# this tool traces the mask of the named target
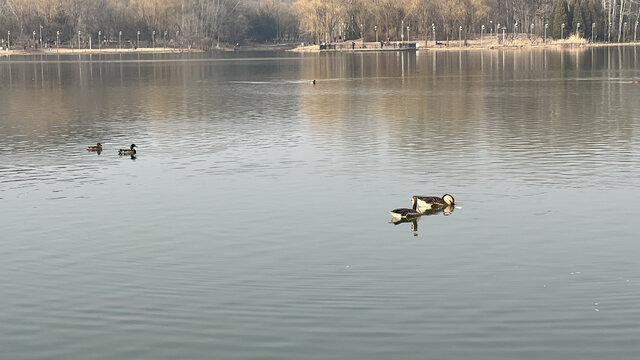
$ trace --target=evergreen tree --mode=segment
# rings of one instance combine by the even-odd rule
[[[575,30],[578,37],[583,37],[584,33],[585,22],[582,10],[582,5],[577,1],[575,1],[572,8],[572,24],[571,29]]]
[[[555,39],[559,39],[563,36],[566,37],[570,29],[568,6],[566,0],[556,0],[553,5],[552,12],[552,20],[551,24],[552,30],[552,35]],[[563,35],[562,24],[565,24],[564,33]]]

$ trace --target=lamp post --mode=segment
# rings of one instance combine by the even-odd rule
[[[595,30],[596,23],[594,22],[593,21],[592,26],[591,37],[592,43],[594,42],[594,38]]]
[[[98,35],[99,43],[98,41],[99,46],[99,50],[101,50],[101,30],[100,32],[99,30]]]
[[[490,37],[493,33],[493,22],[494,21],[490,20]]]
[[[10,31],[7,31],[7,50],[10,50]]]
[[[81,47],[81,32],[79,29],[78,34],[78,49],[82,48]]]
[[[360,33],[362,41],[362,46],[364,49],[364,41],[363,30],[364,32],[363,24],[360,24]]]
[[[154,29],[152,32],[152,41],[153,47],[155,50],[155,36],[156,32]]]
[[[42,32],[43,26],[41,25],[39,25],[39,31],[40,29],[39,36],[40,45],[41,47],[43,46],[42,37]]]
[[[462,47],[461,37],[462,27],[463,26],[459,26],[459,43],[460,45],[458,46]]]
[[[580,24],[578,21],[576,31],[576,36],[580,37],[579,36],[579,32]]]
[[[137,47],[140,48],[140,32],[138,29],[137,34]]]
[[[436,43],[436,39],[435,28],[435,24],[432,23],[432,28],[433,36],[434,46]]]
[[[36,32],[37,31],[33,30],[32,35],[32,41],[35,42],[35,36]]]
[[[483,33],[485,29],[485,25],[482,25],[481,28],[481,39],[480,44],[482,47],[483,37]]]
[[[59,52],[59,39],[60,31],[56,31],[56,51]]]
[[[122,31],[119,31],[118,36],[119,41],[118,39],[119,48],[121,49],[121,39]]]
[[[404,45],[404,20],[402,20],[401,23],[401,37],[402,45]]]
[[[530,35],[533,40],[534,23],[532,23],[530,27]]]
[[[627,24],[627,22],[624,22],[623,31],[623,42],[626,42]]]
[[[634,34],[634,42],[636,42],[637,36],[637,30],[639,23],[639,21],[637,20],[635,21]]]
[[[546,44],[547,35],[548,23],[545,23],[544,28],[544,41]]]
[[[165,29],[164,34],[164,47],[168,46],[167,45],[167,43],[166,45],[168,33]]]
[[[505,42],[506,38],[506,27],[502,27],[503,35],[503,40],[502,38],[503,43]]]
[[[377,27],[377,25],[374,26],[375,37],[376,43],[378,42]]]
[[[409,44],[410,40],[410,26],[407,26],[407,41]]]
[[[565,23],[562,23],[561,26],[561,39],[564,39],[563,32],[564,34]]]

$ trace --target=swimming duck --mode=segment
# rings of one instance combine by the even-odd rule
[[[454,205],[454,197],[448,194],[444,194],[441,198],[437,197],[419,196],[413,196],[412,199],[417,199],[417,203],[418,207],[422,210],[438,209],[443,207],[448,206]]]
[[[102,147],[101,143],[97,143],[97,145],[95,146],[88,146],[87,150],[90,151],[102,151]]]
[[[392,216],[392,221],[396,220],[394,219],[413,218],[418,217],[422,214],[416,210],[417,206],[417,196],[413,196],[412,199],[412,208],[410,209],[404,208],[400,208],[392,210],[390,212]]]
[[[138,147],[134,144],[130,144],[130,149],[119,149],[118,154],[121,155],[131,155],[136,154],[136,149],[135,151],[134,147]]]

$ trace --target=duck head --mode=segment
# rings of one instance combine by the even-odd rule
[[[101,147],[101,143],[98,142],[96,146],[97,147]]]
[[[442,198],[445,203],[450,206],[454,204],[454,197],[449,194],[444,194]]]
[[[131,144],[130,147],[131,150],[134,150],[134,147],[138,147],[134,144]]]

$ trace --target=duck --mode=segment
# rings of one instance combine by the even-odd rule
[[[134,144],[130,144],[130,149],[119,149],[118,152],[119,155],[132,155],[136,154],[136,149],[135,151],[134,147],[138,147]]]
[[[101,143],[98,142],[96,146],[88,146],[87,150],[90,151],[102,151],[102,147]]]
[[[448,206],[454,205],[455,200],[451,194],[446,194],[441,197],[431,196],[413,196],[412,199],[418,199],[416,200],[411,200],[417,202],[418,208],[425,210],[439,209]]]
[[[392,216],[392,221],[399,219],[409,219],[418,217],[422,214],[416,210],[417,206],[417,196],[412,196],[412,209],[404,208],[400,208],[392,210],[390,212]]]

